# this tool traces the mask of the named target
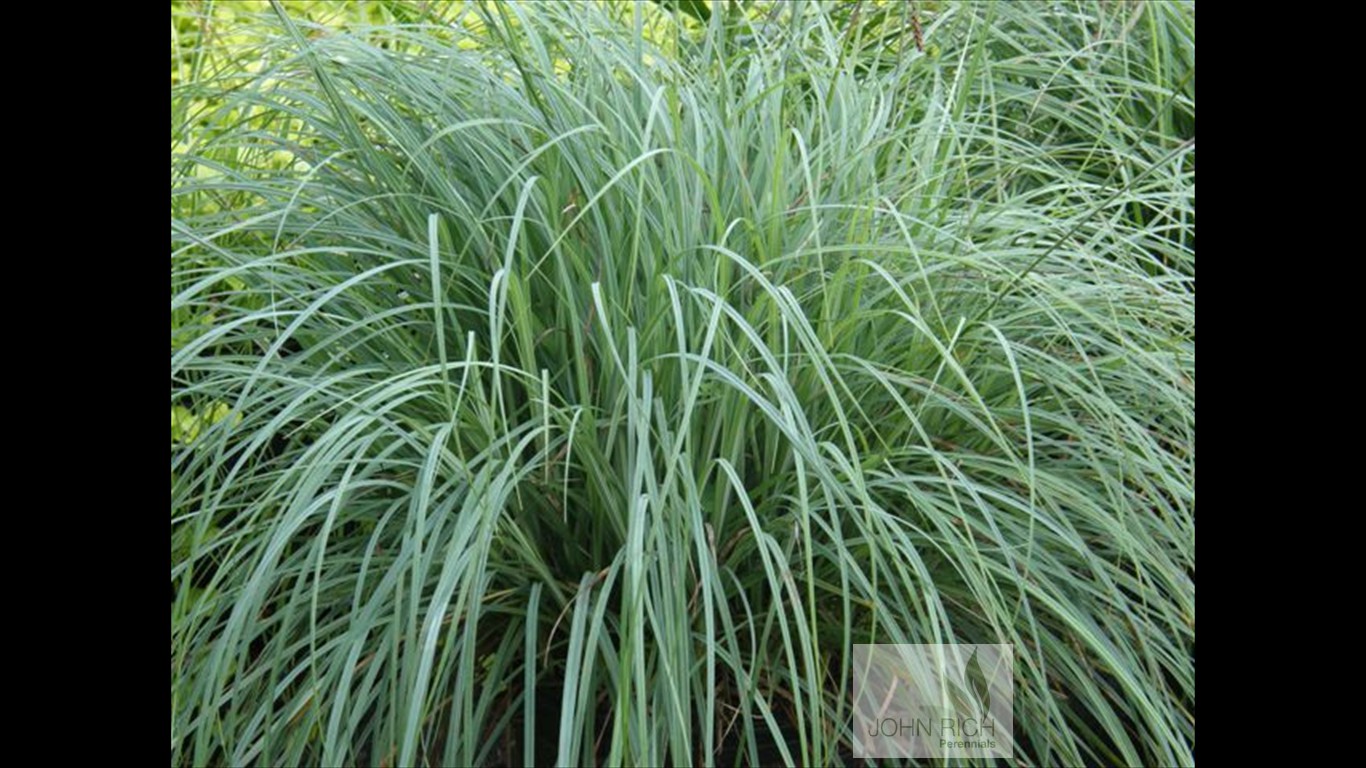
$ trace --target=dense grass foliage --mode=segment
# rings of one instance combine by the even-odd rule
[[[826,764],[850,759],[850,646],[860,642],[1013,643],[1016,652],[1016,752],[1026,764],[1186,764],[1194,762],[1194,12],[1186,5],[1076,2],[1015,4],[779,5],[698,19],[649,4],[476,4],[379,27],[319,28],[280,13],[260,17],[228,56],[197,55],[172,88],[171,355],[171,763],[176,764]]]

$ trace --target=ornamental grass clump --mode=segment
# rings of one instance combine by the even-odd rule
[[[196,54],[195,73],[172,89],[171,763],[176,764],[823,764],[849,761],[853,643],[1009,643],[1015,647],[1015,754],[1027,764],[1187,764],[1194,761],[1195,536],[1194,19],[1187,5],[924,3],[913,20],[900,5],[761,4],[700,19],[650,4],[461,4],[385,26],[319,27],[279,12]]]

